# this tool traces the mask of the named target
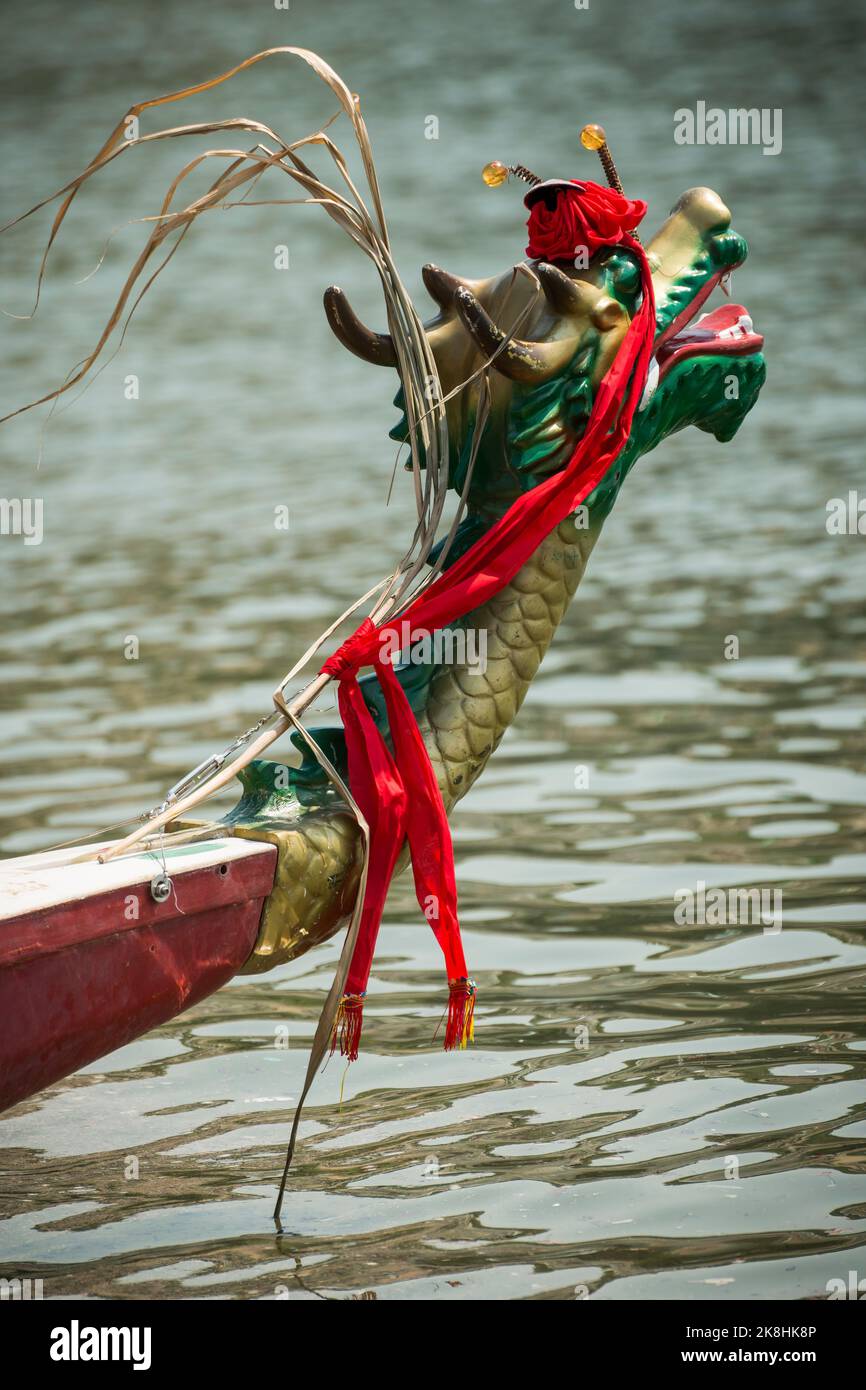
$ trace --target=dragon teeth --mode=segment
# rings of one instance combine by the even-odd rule
[[[650,361],[646,383],[642,397],[638,407],[638,412],[643,412],[647,407],[654,394],[658,384],[659,376],[659,363],[654,355]]]

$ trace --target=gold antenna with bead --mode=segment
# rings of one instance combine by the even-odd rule
[[[482,174],[483,180],[488,187],[497,187],[505,183],[510,176],[515,176],[531,186],[539,184],[542,180],[524,166],[519,164],[507,166],[500,161],[494,160],[483,167]]]
[[[603,127],[597,124],[588,124],[580,131],[580,140],[583,147],[598,154],[608,184],[624,197],[624,189],[609,148]],[[505,183],[510,176],[517,177],[532,187],[537,185],[543,181],[529,169],[519,164],[507,165],[498,160],[493,160],[484,166],[481,177],[488,187],[498,187]]]
[[[606,134],[602,126],[595,124],[588,124],[581,129],[580,136],[581,145],[586,149],[597,153],[603,168],[608,184],[624,196],[624,189],[607,143]]]
[[[620,195],[625,196],[624,189],[608,145],[605,131],[603,127],[597,124],[588,124],[581,129],[580,140],[583,147],[588,150],[594,151],[598,154],[608,185],[616,190]],[[640,239],[636,230],[632,230],[632,235],[639,243]]]

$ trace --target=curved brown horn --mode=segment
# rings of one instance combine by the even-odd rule
[[[426,288],[432,299],[444,309],[452,308],[456,291],[462,286],[467,286],[465,282],[434,264],[430,263],[422,266],[422,278]]]
[[[535,266],[535,272],[541,283],[546,299],[555,312],[562,315],[575,316],[591,312],[603,291],[585,281],[574,280],[552,264],[541,262]]]
[[[577,337],[546,343],[533,343],[509,337],[490,318],[477,299],[463,286],[455,292],[455,307],[465,327],[485,356],[493,358],[492,365],[501,373],[512,380],[536,385],[563,370],[574,354],[579,341]]]
[[[329,325],[336,336],[346,348],[367,362],[377,365],[396,368],[399,363],[391,335],[375,333],[364,325],[355,314],[342,290],[332,285],[324,293],[324,306]]]

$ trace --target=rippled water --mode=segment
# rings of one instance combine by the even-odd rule
[[[46,1296],[289,1297],[825,1297],[827,1279],[866,1272],[864,981],[866,538],[827,535],[825,503],[863,484],[862,382],[858,379],[861,139],[848,58],[851,6],[786,3],[763,15],[743,0],[718,6],[453,3],[411,9],[391,2],[247,7],[180,5],[34,4],[5,38],[0,171],[5,211],[21,210],[81,168],[131,101],[197,80],[272,42],[318,48],[364,97],[400,266],[421,303],[420,264],[429,258],[472,276],[503,267],[522,253],[520,210],[515,190],[484,191],[476,170],[490,157],[521,160],[543,173],[588,171],[574,137],[583,120],[604,121],[628,188],[649,198],[654,224],[684,187],[708,182],[728,200],[753,252],[733,287],[767,337],[769,384],[739,437],[725,448],[696,431],[668,442],[630,478],[542,672],[490,769],[453,818],[468,956],[481,988],[477,1046],[447,1057],[431,1039],[443,999],[440,960],[403,881],[393,890],[371,985],[363,1056],[347,1076],[332,1062],[312,1094],[280,1237],[269,1220],[287,1127],[336,944],[263,978],[236,981],[183,1017],[0,1118],[1,1272],[44,1277]],[[327,333],[318,298],[336,280],[371,320],[380,321],[374,277],[314,208],[257,208],[222,214],[197,229],[137,313],[124,349],[68,414],[25,416],[0,430],[5,494],[44,497],[45,541],[34,547],[4,536],[0,828],[4,851],[24,853],[133,815],[265,709],[273,682],[325,623],[402,551],[412,511],[404,488],[385,512],[394,381],[344,354]],[[152,211],[182,157],[177,147],[121,159],[77,204],[34,323],[3,322],[7,409],[56,384],[91,344],[143,233],[121,230],[102,269],[83,285],[111,228]],[[184,120],[250,112],[295,137],[331,113],[329,99],[298,69],[265,66],[191,107]],[[783,109],[784,151],[673,146],[673,109],[696,101]],[[672,895],[699,882],[782,890],[783,927],[676,924]],[[0,241],[3,308],[27,311],[45,218]],[[289,245],[291,271],[274,270],[275,245]],[[277,505],[290,506],[290,532],[274,530]],[[129,634],[140,638],[140,661],[122,656]],[[439,141],[423,138],[428,114],[439,116]],[[127,375],[139,376],[139,400],[123,398]],[[275,1048],[275,1029],[288,1024],[292,1048]]]

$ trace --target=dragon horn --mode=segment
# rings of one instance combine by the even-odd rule
[[[422,266],[422,278],[426,288],[432,299],[443,309],[452,308],[456,291],[463,286],[471,291],[475,282],[462,280],[432,263]]]
[[[535,266],[535,273],[540,281],[546,298],[552,309],[559,314],[577,316],[592,312],[602,292],[588,282],[572,279],[552,264],[541,262]]]
[[[329,324],[335,335],[346,348],[367,362],[377,365],[396,368],[399,362],[391,335],[376,333],[366,327],[353,311],[343,291],[334,285],[325,290],[324,307]]]
[[[462,285],[455,293],[454,304],[464,326],[484,354],[493,359],[492,364],[500,373],[513,380],[536,385],[563,370],[573,356],[579,341],[577,337],[546,343],[533,343],[510,337],[492,321],[475,296]]]

